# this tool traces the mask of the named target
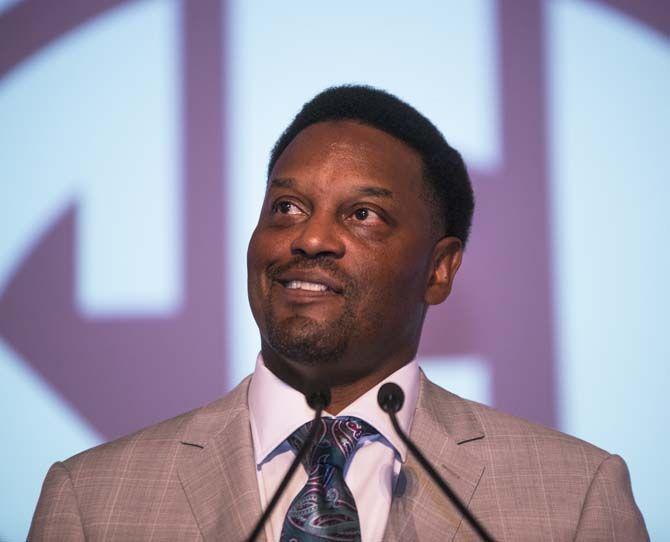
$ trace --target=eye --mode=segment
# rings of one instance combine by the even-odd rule
[[[301,209],[289,200],[279,200],[273,204],[272,208],[272,212],[281,214],[286,215],[296,215],[302,213]]]
[[[353,212],[352,216],[354,220],[358,222],[362,222],[370,225],[382,222],[383,221],[379,214],[375,211],[367,207],[360,207]]]
[[[369,215],[369,209],[365,208],[363,208],[355,211],[354,215],[357,220],[362,221],[367,219]]]

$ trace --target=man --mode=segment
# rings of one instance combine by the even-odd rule
[[[309,431],[313,414],[301,395],[317,382],[331,388],[332,402],[315,430],[317,439],[261,533],[268,540],[444,541],[477,539],[473,530],[412,459],[376,402],[377,389],[389,380],[402,386],[407,399],[398,420],[450,486],[496,540],[648,540],[644,522],[633,498],[628,472],[623,460],[587,443],[460,398],[430,383],[420,371],[415,359],[427,307],[446,300],[463,255],[474,205],[470,181],[460,156],[425,117],[393,96],[370,87],[340,87],[326,90],[306,104],[275,145],[270,159],[266,196],[248,251],[249,298],[263,344],[254,374],[217,402],[55,464],[49,471],[33,521],[30,540],[243,540],[250,533]]]

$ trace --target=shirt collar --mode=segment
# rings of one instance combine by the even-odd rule
[[[252,437],[256,464],[259,465],[300,426],[313,419],[313,412],[306,403],[304,396],[298,391],[282,381],[266,368],[261,354],[259,353],[248,396]],[[377,401],[378,390],[385,382],[394,382],[400,386],[406,394],[403,407],[397,415],[398,421],[404,432],[409,433],[417,401],[419,388],[419,370],[417,361],[413,360],[395,372],[361,396],[343,410],[337,416],[355,416],[373,426],[395,449],[403,462],[406,458],[407,449],[395,432],[388,415],[379,408]]]

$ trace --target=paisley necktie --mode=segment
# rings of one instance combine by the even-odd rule
[[[291,503],[284,521],[280,542],[314,542],[319,541],[360,542],[361,538],[359,518],[355,502],[350,490],[345,483],[343,471],[356,450],[358,439],[378,432],[361,419],[350,417],[339,418],[322,418],[314,422],[309,422],[297,429],[287,440],[297,453],[308,435],[313,423],[319,423],[315,439],[315,443],[307,453],[303,462],[308,474],[308,479],[304,487]]]

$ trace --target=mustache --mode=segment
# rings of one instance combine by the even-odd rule
[[[304,271],[317,269],[327,273],[343,285],[343,292],[345,295],[350,293],[356,291],[356,282],[348,275],[342,271],[334,260],[328,256],[317,256],[313,258],[307,258],[303,256],[296,256],[287,262],[280,264],[270,264],[267,269],[267,275],[273,281],[286,272],[296,270]]]

